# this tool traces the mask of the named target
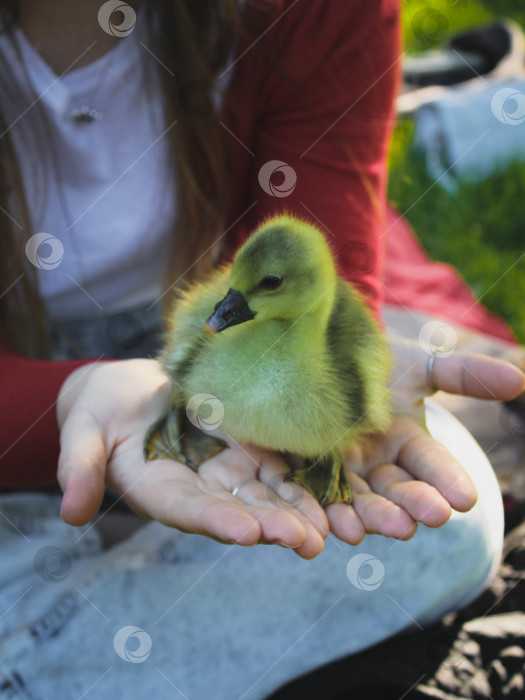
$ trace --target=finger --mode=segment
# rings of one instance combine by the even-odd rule
[[[432,369],[432,379],[437,388],[449,393],[494,400],[509,400],[514,398],[525,389],[525,375],[515,366],[505,361],[474,353],[453,353],[445,358],[436,355]]]
[[[299,521],[290,514],[277,512],[264,507],[246,505],[236,497],[232,497],[232,502],[202,490],[203,485],[200,480],[194,484],[185,483],[177,479],[166,479],[157,483],[146,491],[140,486],[139,479],[127,490],[126,499],[133,505],[136,499],[141,508],[150,517],[172,527],[188,532],[209,536],[222,542],[244,546],[250,546],[259,543],[275,543],[285,547],[294,548],[302,556],[312,557],[323,549],[322,539],[310,523],[308,534]],[[310,541],[301,548],[308,536]],[[186,470],[185,465],[177,465]],[[135,497],[135,489],[140,490]],[[317,539],[321,539],[320,547]],[[259,487],[263,485],[257,482]]]
[[[208,492],[202,490],[198,484],[199,477],[186,466],[172,460],[156,460],[141,464],[136,460],[122,460],[124,468],[114,469],[113,480],[115,490],[121,493],[130,507],[144,516],[185,532],[206,535],[225,543],[234,543],[244,546],[249,546],[257,543],[261,535],[261,531],[256,519],[236,503],[231,503]],[[222,489],[219,483],[216,490]]]
[[[90,415],[78,412],[69,416],[62,429],[60,438],[61,448],[58,464],[57,478],[64,493],[61,509],[61,515],[64,521],[71,525],[82,525],[88,522],[97,512],[104,496],[106,463],[106,447],[100,430]]]
[[[401,448],[395,462],[412,476],[434,487],[454,509],[463,512],[470,510],[476,502],[477,498],[476,490],[472,481],[462,466],[441,443],[429,436],[421,425],[412,420],[410,435]]]
[[[350,505],[339,503],[329,504],[325,509],[329,523],[331,532],[339,539],[351,545],[356,545],[360,543],[367,533],[364,525],[354,508]]]
[[[328,522],[324,511],[313,496],[300,486],[291,481],[285,481],[284,477],[290,470],[289,465],[276,453],[250,446],[236,443],[235,448],[222,452],[221,457],[211,459],[199,466],[199,474],[208,484],[217,479],[226,491],[236,492],[243,502],[279,509],[292,514],[302,522],[307,531],[312,523],[323,539],[328,535],[329,529]],[[246,491],[246,485],[252,486]],[[319,545],[319,539],[314,539]]]
[[[253,505],[246,505],[240,498],[234,497],[224,483],[226,473],[217,457],[202,464],[197,475],[185,465],[171,460],[157,460],[145,463],[137,459],[137,450],[122,450],[119,446],[113,455],[118,454],[118,460],[112,459],[112,483],[116,491],[122,494],[131,507],[147,517],[183,531],[206,535],[223,542],[248,546],[261,542],[275,543],[283,546],[297,548],[301,556],[313,557],[323,549],[322,539],[310,522],[296,511],[295,515],[271,509],[265,495],[268,488],[253,477],[246,479],[243,489],[248,492],[250,485],[258,490],[253,498]],[[304,518],[305,526],[300,523],[298,517]],[[307,538],[309,540],[304,547],[299,549]]]
[[[283,501],[278,505],[277,500],[273,501],[269,499],[269,492],[275,494],[268,486],[257,480],[251,479],[243,484],[234,498],[241,500],[245,505],[247,511],[257,519],[261,528],[261,536],[260,541],[266,543],[275,543],[285,547],[292,547],[300,557],[311,558],[322,552],[324,546],[324,541],[317,529],[307,517],[293,506]]]
[[[257,519],[261,527],[262,535],[260,542],[274,543],[287,548],[292,548],[296,554],[306,559],[312,559],[324,550],[324,540],[314,526],[306,519],[302,520],[295,515],[266,507],[250,509],[249,510]]]
[[[411,538],[417,530],[417,523],[403,508],[384,497],[372,491],[366,482],[355,474],[351,474],[349,478],[353,496],[352,506],[362,522],[367,532],[380,534],[389,537],[406,540]]]
[[[326,513],[312,494],[298,484],[291,480],[286,480],[285,476],[290,472],[290,467],[282,460],[262,459],[258,476],[261,482],[266,485],[266,496],[273,506],[288,511],[298,511],[305,519],[313,524],[323,539],[328,536],[330,529]]]
[[[415,520],[424,524],[429,527],[440,527],[448,520],[451,514],[451,507],[447,500],[433,487],[422,481],[416,481],[403,469],[393,464],[382,464],[369,471],[368,481],[374,492],[381,495],[400,506]]]

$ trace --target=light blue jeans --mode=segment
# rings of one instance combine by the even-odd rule
[[[191,700],[261,699],[286,682],[322,664],[366,648],[405,629],[421,628],[475,599],[498,568],[503,538],[503,512],[497,481],[487,459],[469,433],[445,410],[430,400],[426,404],[429,431],[461,461],[476,483],[480,500],[468,514],[454,513],[446,525],[436,530],[420,526],[415,536],[406,542],[368,534],[359,546],[351,547],[329,536],[324,552],[312,561],[303,561],[291,551],[273,546],[238,547],[220,544],[203,536],[185,534],[150,521],[129,537],[104,551],[96,521],[79,529],[66,525],[59,518],[59,497],[36,493],[17,493],[0,495],[0,699],[67,700],[122,698],[141,700],[184,698]]]

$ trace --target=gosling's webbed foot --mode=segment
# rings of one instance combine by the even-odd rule
[[[144,439],[144,460],[172,459],[187,465],[192,471],[197,471],[200,464],[229,446],[222,440],[198,429],[188,420],[185,410],[177,404],[171,404],[168,408],[148,430]]]
[[[342,455],[332,453],[316,459],[306,459],[304,468],[295,470],[288,473],[285,478],[294,481],[307,489],[317,500],[323,506],[333,503],[351,503],[352,499],[350,487],[347,478]]]
[[[183,453],[180,439],[178,410],[176,406],[169,406],[167,410],[148,428],[143,442],[144,456],[145,460],[172,459],[186,463],[186,459]]]

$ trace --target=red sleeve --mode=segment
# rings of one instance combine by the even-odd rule
[[[260,9],[261,4],[246,0],[248,32],[234,65],[225,101],[224,119],[225,135],[232,163],[232,201],[228,222],[232,229],[225,253],[230,254],[251,230],[267,217],[286,211],[316,224],[326,234],[338,261],[341,273],[364,293],[378,318],[381,300],[382,234],[386,183],[386,156],[394,115],[394,105],[400,71],[400,46],[399,9],[397,0],[298,0],[282,0],[271,14]],[[275,164],[260,170],[268,161],[282,161],[288,168]],[[270,187],[267,183],[268,171],[273,171]],[[266,192],[258,181],[265,181]],[[283,197],[282,187],[290,191]]]
[[[60,361],[30,360],[11,353],[0,346],[0,384],[2,388],[0,399],[0,489],[36,487],[55,484],[59,446],[59,434],[56,422],[55,403],[61,384],[74,369],[93,360],[77,361]]]
[[[225,229],[229,230],[226,252],[233,252],[246,235],[267,217],[285,210],[316,224],[324,231],[337,256],[342,273],[365,293],[374,311],[379,315],[382,250],[380,243],[386,179],[386,151],[391,128],[399,69],[399,12],[397,0],[280,0],[271,13],[261,9],[265,4],[246,0],[247,33],[232,72],[222,120],[230,153],[232,199]],[[0,458],[0,489],[55,484],[58,449],[58,432],[55,419],[55,401],[62,382],[82,361],[54,362],[23,359],[0,348],[1,397]],[[260,169],[270,161],[280,161],[292,169],[293,190],[285,197],[275,195],[286,172],[276,170],[263,190],[259,183]]]

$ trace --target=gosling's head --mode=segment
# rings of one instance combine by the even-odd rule
[[[247,321],[258,323],[272,319],[294,321],[308,314],[315,314],[321,324],[328,319],[335,297],[336,273],[332,254],[322,233],[309,224],[289,216],[279,216],[266,222],[244,243],[235,256],[230,277],[230,288],[226,296],[216,304],[214,313],[208,318],[204,328],[207,333],[214,333]]]

